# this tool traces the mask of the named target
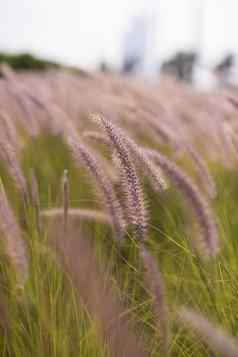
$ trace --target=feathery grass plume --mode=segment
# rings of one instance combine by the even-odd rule
[[[203,244],[205,245],[205,249],[204,253],[212,257],[216,256],[219,251],[219,244],[217,227],[215,218],[213,213],[209,206],[207,201],[197,187],[193,182],[188,175],[187,175],[174,163],[165,156],[155,150],[145,149],[145,151],[154,162],[159,165],[166,175],[175,183],[178,188],[184,195],[190,203],[196,215],[196,217],[200,225],[202,232]]]
[[[156,315],[156,322],[160,331],[161,338],[162,342],[163,356],[169,356],[169,347],[170,339],[169,326],[168,309],[165,292],[165,289],[162,276],[157,266],[157,264],[153,256],[149,252],[142,243],[139,248],[140,250],[140,255],[143,261],[145,271],[147,278],[147,283],[150,289],[153,296],[153,300],[154,311]]]
[[[91,118],[95,121],[104,129],[108,136],[110,140],[114,150],[116,150],[120,164],[122,185],[123,190],[126,196],[126,206],[128,218],[128,224],[131,225],[136,236],[140,240],[145,240],[147,236],[147,218],[145,204],[143,195],[142,186],[139,179],[133,161],[131,157],[130,151],[124,138],[119,129],[109,121],[100,116],[94,115]]]
[[[30,135],[34,137],[35,136],[39,134],[39,124],[35,119],[29,104],[24,96],[24,92],[26,89],[25,87],[19,79],[18,76],[14,70],[9,66],[5,63],[1,65],[0,71],[7,82],[7,84],[8,84],[6,88],[14,97],[21,109],[23,110],[24,116],[22,117],[24,121],[24,127]]]
[[[237,135],[230,125],[227,124],[229,123],[224,122],[223,125],[223,130],[225,137],[227,143],[234,153],[235,152],[237,155],[238,151],[238,140]]]
[[[161,121],[158,121],[157,118],[150,116],[147,115],[146,118],[149,125],[162,140],[164,142],[168,144],[169,143],[173,143],[174,146],[176,150],[180,148],[180,143],[178,138],[175,133],[175,131],[171,129],[168,125],[165,125],[165,123],[161,123]]]
[[[217,191],[215,182],[211,174],[210,173],[205,161],[204,160],[201,156],[190,144],[186,143],[185,146],[188,152],[193,160],[195,164],[200,177],[206,189],[208,194],[211,199],[215,199],[217,196]]]
[[[42,131],[46,131],[46,132],[50,131],[53,135],[58,134],[58,129],[55,125],[56,121],[53,119],[49,109],[50,105],[46,101],[45,99],[40,96],[38,97],[35,93],[30,91],[30,89],[25,86],[20,84],[18,80],[13,88],[10,87],[10,89],[22,109],[27,117],[28,121],[30,121],[30,125],[26,127],[27,132],[33,137],[38,135]],[[37,111],[36,108],[45,112],[46,118],[39,117],[35,121]]]
[[[10,86],[9,87],[10,92],[12,92],[21,107],[24,111],[27,116],[28,120],[30,120],[30,125],[26,128],[31,136],[35,136],[39,134],[40,128],[40,124],[34,119],[34,115],[32,115],[32,111],[27,100],[28,99],[40,109],[44,110],[48,116],[48,123],[46,120],[43,124],[43,126],[49,127],[50,131],[54,134],[58,134],[58,126],[56,125],[57,121],[55,121],[51,114],[50,108],[47,104],[45,99],[41,96],[37,95],[26,86],[20,82],[18,76],[11,68],[7,68],[7,70],[4,68],[3,74],[5,79],[9,82]]]
[[[78,292],[78,296],[80,300],[86,307],[91,316],[97,324],[97,331],[103,339],[108,347],[111,355],[117,357],[127,356],[134,357],[149,357],[143,340],[133,328],[133,322],[129,320],[127,308],[123,306],[114,289],[110,277],[110,264],[107,260],[106,265],[101,261],[99,262],[96,257],[95,246],[92,240],[80,236],[76,225],[70,224],[68,228],[69,232],[67,239],[64,237],[62,226],[62,220],[56,220],[49,233],[49,239],[51,246],[55,246],[58,253],[60,253],[60,257],[66,271],[71,278],[75,288]]]
[[[127,142],[132,154],[138,162],[140,164],[142,164],[144,171],[145,176],[148,178],[153,188],[156,192],[160,192],[165,190],[169,187],[163,177],[163,175],[160,170],[150,159],[146,154],[131,138],[127,137],[126,138],[126,142]]]
[[[45,112],[47,116],[47,118],[43,124],[43,127],[53,135],[60,135],[72,133],[76,130],[70,118],[63,109],[53,102],[46,101],[42,96],[38,97],[33,93],[31,93],[29,89],[25,87],[22,87],[21,90],[37,107]]]
[[[69,208],[68,211],[68,218],[77,218],[90,221],[94,221],[99,223],[113,225],[111,217],[107,214],[99,211],[99,210],[88,209],[76,208]],[[59,217],[64,216],[64,209],[58,208],[53,208],[49,209],[41,210],[41,216],[44,217],[55,218]]]
[[[64,219],[64,231],[66,234],[67,230],[68,215],[69,205],[69,185],[68,174],[68,170],[64,170],[63,178],[62,181],[63,197],[63,201]]]
[[[2,118],[0,115],[0,157],[6,164],[8,170],[15,182],[17,187],[21,192],[26,199],[27,195],[27,184],[18,160],[18,154],[13,144],[8,138],[12,135],[9,131],[9,127],[5,125],[5,120],[2,120]]]
[[[83,133],[83,137],[90,140],[88,141],[96,144],[100,144],[105,145],[106,148],[111,150],[111,142],[106,135],[100,132],[94,131],[84,131]],[[120,187],[120,181],[119,183],[120,177],[119,173],[120,171],[120,166],[119,161],[116,150],[114,149],[110,155],[112,163],[112,166],[111,171],[114,169],[114,172],[111,172],[111,177],[116,186],[118,184]],[[105,164],[106,166],[106,161]]]
[[[17,132],[16,128],[11,118],[5,111],[1,110],[0,111],[0,120],[3,124],[6,129],[5,128],[6,135],[8,139],[15,148],[16,150],[17,151],[21,149],[21,145]]]
[[[219,353],[219,355],[229,357],[238,357],[238,341],[234,337],[229,335],[228,333],[207,320],[207,319],[200,314],[188,308],[183,307],[179,309],[178,314],[179,320],[184,323],[185,327],[191,327],[210,348],[214,353]]]
[[[15,76],[16,78],[14,70],[6,63],[1,63],[0,66],[0,72],[3,77],[8,80],[14,82],[15,80]]]
[[[189,154],[194,163],[200,178],[210,197],[213,199],[217,196],[217,192],[215,183],[213,178],[210,173],[206,163],[201,156],[189,143],[186,139],[182,130],[178,128],[176,129],[177,134],[175,134],[173,129],[169,125],[165,125],[165,123],[162,123],[155,120],[149,120],[156,132],[163,138],[165,142],[172,144],[177,153],[184,148]]]
[[[41,226],[40,207],[40,199],[38,182],[36,177],[35,172],[32,168],[31,171],[31,197],[34,209],[35,209],[36,221],[36,226],[38,233],[41,233]]]
[[[121,206],[117,198],[113,187],[111,182],[109,178],[101,168],[99,163],[96,158],[80,140],[77,134],[70,133],[64,134],[66,143],[71,151],[76,163],[80,165],[84,164],[87,169],[95,179],[100,188],[104,198],[108,211],[111,216],[116,235],[119,240],[123,237],[125,228],[123,214]]]
[[[149,158],[139,146],[135,141],[130,138],[121,130],[120,130],[127,145],[131,152],[132,156],[134,156],[138,164],[138,165],[142,165],[143,171],[145,175],[149,180],[153,189],[157,192],[163,191],[167,189],[167,185],[160,170]],[[106,145],[110,145],[110,140],[104,135],[100,133],[93,131],[86,131],[84,134],[85,137],[91,139],[101,142]]]
[[[21,117],[22,124],[27,133],[32,137],[39,135],[40,131],[40,124],[38,119],[36,116],[36,112],[33,107],[29,104],[31,104],[22,91],[21,87],[19,86],[18,82],[14,83],[9,82],[11,83],[8,83],[7,88],[8,92],[14,97],[16,102],[23,114]]]
[[[89,139],[90,144],[92,143],[97,145],[98,143],[104,145],[108,148],[109,147],[111,147],[111,143],[109,139],[106,136],[106,135],[99,132],[93,131],[84,131],[82,135],[86,140]],[[101,160],[111,178],[111,180],[115,185],[115,186],[120,183],[118,182],[120,178],[118,174],[117,166],[113,165],[113,161],[112,159],[112,163],[107,161],[103,155],[103,154],[100,155],[100,151],[96,153],[101,156],[100,157],[100,162]],[[111,156],[113,159],[113,154]]]
[[[11,208],[6,195],[3,185],[2,181],[0,179],[0,232],[3,237],[4,247],[6,251],[6,255],[8,256],[14,267],[16,272],[17,282],[18,287],[23,287],[28,275],[28,260],[25,243],[22,237],[22,233],[15,216]]]

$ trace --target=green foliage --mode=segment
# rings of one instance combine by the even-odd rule
[[[0,63],[6,63],[15,70],[43,70],[51,68],[58,68],[61,66],[57,63],[53,62],[44,60],[34,56],[28,53],[16,54],[11,54],[3,52],[0,52]]]

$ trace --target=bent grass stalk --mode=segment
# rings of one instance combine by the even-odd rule
[[[190,327],[210,348],[214,353],[218,353],[222,356],[231,357],[238,357],[238,341],[233,337],[219,327],[214,324],[210,322],[204,317],[200,314],[188,308],[183,307],[179,309],[178,314],[179,319],[187,328]]]
[[[215,199],[217,196],[217,191],[215,182],[212,176],[209,171],[209,170],[205,161],[201,156],[191,145],[187,144],[185,144],[185,146],[187,150],[194,162],[201,181],[205,187],[206,190],[208,194],[211,199]]]
[[[146,154],[157,163],[165,173],[174,183],[177,187],[184,195],[190,203],[191,206],[196,214],[196,218],[200,224],[202,232],[203,243],[205,247],[204,253],[212,257],[216,256],[219,251],[219,243],[217,226],[215,217],[212,211],[209,206],[208,202],[187,174],[184,173],[176,164],[171,161],[165,156],[158,152],[154,150],[145,149]]]

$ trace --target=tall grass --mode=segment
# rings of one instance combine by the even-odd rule
[[[16,73],[9,71],[0,80],[0,151],[0,214],[1,257],[0,270],[0,356],[86,356],[211,356],[211,352],[226,356],[237,356],[238,330],[237,325],[238,217],[237,212],[238,190],[237,160],[234,145],[237,133],[236,108],[229,104],[224,93],[213,93],[206,96],[168,80],[158,86],[112,75],[91,75],[82,78],[68,72]],[[101,113],[92,121],[87,112]],[[196,248],[200,238],[205,247],[202,251]],[[209,116],[216,104],[216,118]],[[227,144],[229,133],[232,145],[224,145],[225,139]]]

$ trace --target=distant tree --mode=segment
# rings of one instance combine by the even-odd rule
[[[123,65],[122,69],[123,73],[131,73],[135,71],[138,66],[139,66],[141,62],[141,58],[140,57],[132,56],[130,57],[124,58]]]
[[[227,72],[234,66],[235,62],[235,57],[232,53],[228,53],[221,61],[221,62],[216,65],[215,70],[216,72],[225,73]]]
[[[172,58],[164,62],[161,67],[161,72],[164,73],[171,75],[175,77],[180,80],[186,81],[187,82],[191,82],[193,74],[194,66],[197,60],[197,54],[194,52],[181,52],[183,51],[176,53]]]
[[[60,65],[54,62],[49,61],[41,59],[32,55],[27,53],[17,54],[11,54],[3,52],[0,52],[0,63],[6,63],[15,70],[30,70],[28,69],[37,70],[44,70],[48,68],[56,68],[60,67]]]
[[[107,62],[103,61],[99,64],[99,70],[104,73],[107,73],[111,71],[110,67]]]
[[[237,87],[238,85],[237,71],[234,71],[235,63],[235,56],[231,53],[229,53],[215,66],[214,71],[220,86],[226,86],[224,87],[230,86]]]

